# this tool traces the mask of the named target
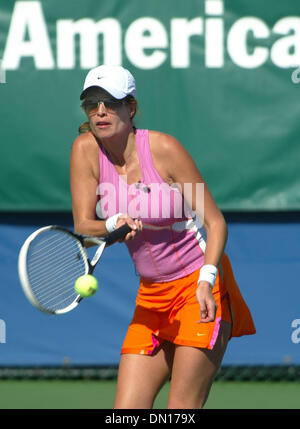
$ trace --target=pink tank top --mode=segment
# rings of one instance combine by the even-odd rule
[[[100,182],[98,190],[99,200],[97,206],[97,217],[104,219],[116,213],[128,213],[131,217],[141,219],[143,223],[143,231],[135,237],[133,241],[125,242],[140,277],[148,281],[157,282],[165,282],[186,276],[203,265],[206,239],[205,231],[197,218],[186,205],[179,189],[165,183],[154,166],[150,150],[148,130],[136,130],[136,143],[142,177],[141,181],[135,184],[128,184],[125,176],[120,176],[110,158],[109,154],[99,141]]]

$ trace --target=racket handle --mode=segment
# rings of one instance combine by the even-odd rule
[[[106,244],[108,245],[112,244],[116,241],[120,239],[125,237],[127,233],[131,232],[131,228],[127,223],[115,230],[105,237]]]

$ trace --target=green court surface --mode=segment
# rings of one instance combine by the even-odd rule
[[[73,380],[0,380],[0,409],[112,409],[116,385],[116,381],[97,380],[93,381]],[[208,400],[205,406],[206,409],[300,409],[300,382],[242,382],[216,381],[213,386]],[[156,399],[154,409],[166,409],[169,384],[168,382],[163,388]]]

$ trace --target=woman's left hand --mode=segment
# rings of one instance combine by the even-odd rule
[[[217,309],[217,305],[214,298],[212,293],[212,289],[209,283],[205,281],[201,281],[198,286],[196,292],[196,296],[200,306],[200,312],[201,320],[197,323],[205,323],[214,321],[215,319]]]
[[[142,221],[138,219],[134,219],[127,214],[123,214],[119,216],[116,224],[116,228],[118,228],[127,223],[132,229],[124,238],[119,240],[120,242],[129,241],[135,238],[135,237],[138,233],[142,231],[143,227]]]

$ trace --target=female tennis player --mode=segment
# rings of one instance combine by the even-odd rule
[[[81,95],[82,106],[87,116],[87,122],[80,127],[80,134],[73,143],[71,154],[70,169],[72,204],[75,230],[83,234],[102,236],[127,222],[133,230],[124,239],[140,277],[140,285],[137,296],[135,310],[122,347],[114,407],[131,409],[142,408],[152,408],[156,395],[167,380],[171,377],[168,405],[171,409],[201,408],[205,403],[215,376],[219,368],[230,337],[256,333],[252,317],[235,281],[230,262],[224,251],[227,238],[227,229],[225,221],[192,157],[176,138],[160,132],[136,129],[133,122],[137,107],[135,81],[130,71],[118,66],[100,66],[91,70],[87,75]],[[186,124],[189,118],[181,118]]]

